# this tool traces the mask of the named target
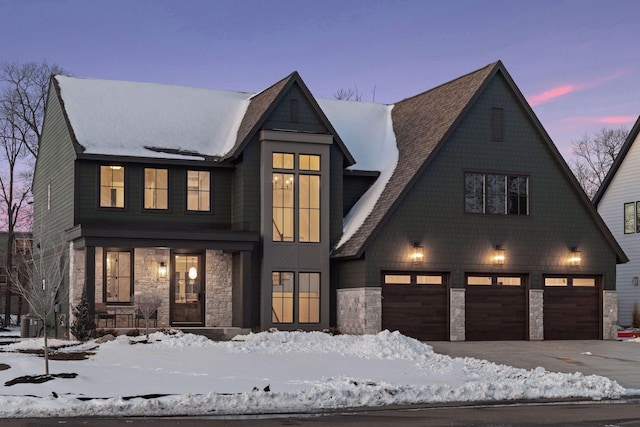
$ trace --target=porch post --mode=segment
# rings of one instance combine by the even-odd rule
[[[85,246],[85,289],[89,312],[95,315],[95,246]]]

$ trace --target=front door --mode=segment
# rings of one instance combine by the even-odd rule
[[[172,325],[199,326],[204,326],[204,281],[203,274],[202,255],[198,254],[173,254],[173,273],[171,283],[171,321]]]

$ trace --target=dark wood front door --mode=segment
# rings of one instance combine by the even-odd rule
[[[188,326],[204,326],[204,300],[205,292],[204,285],[202,255],[198,254],[173,254],[173,262],[171,286],[171,324],[177,326],[183,325]]]

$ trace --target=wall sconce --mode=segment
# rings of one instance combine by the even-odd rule
[[[414,242],[410,256],[411,259],[414,264],[418,264],[424,260],[424,247],[418,242]]]
[[[505,255],[505,251],[502,245],[496,245],[493,257],[493,264],[496,265],[503,265],[505,261],[506,256]]]
[[[161,279],[166,279],[167,275],[167,267],[165,263],[166,262],[160,262],[158,269],[158,277]]]
[[[580,266],[581,262],[581,252],[574,247],[571,249],[571,253],[568,260],[569,261],[569,265],[573,267],[577,267]]]

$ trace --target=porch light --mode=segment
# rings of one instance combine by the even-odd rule
[[[505,251],[502,245],[496,245],[495,248],[493,256],[493,264],[496,265],[503,265],[505,261],[506,256],[505,255]]]
[[[188,275],[191,280],[195,280],[197,277],[197,270],[195,267],[191,267],[188,272]]]
[[[414,264],[418,264],[424,260],[424,247],[418,242],[414,242],[410,256],[411,259]]]
[[[580,266],[581,262],[581,253],[577,248],[573,247],[570,254],[568,261],[570,266],[575,267]]]
[[[166,279],[167,275],[167,267],[165,263],[166,262],[160,262],[158,269],[158,277],[162,279]]]

